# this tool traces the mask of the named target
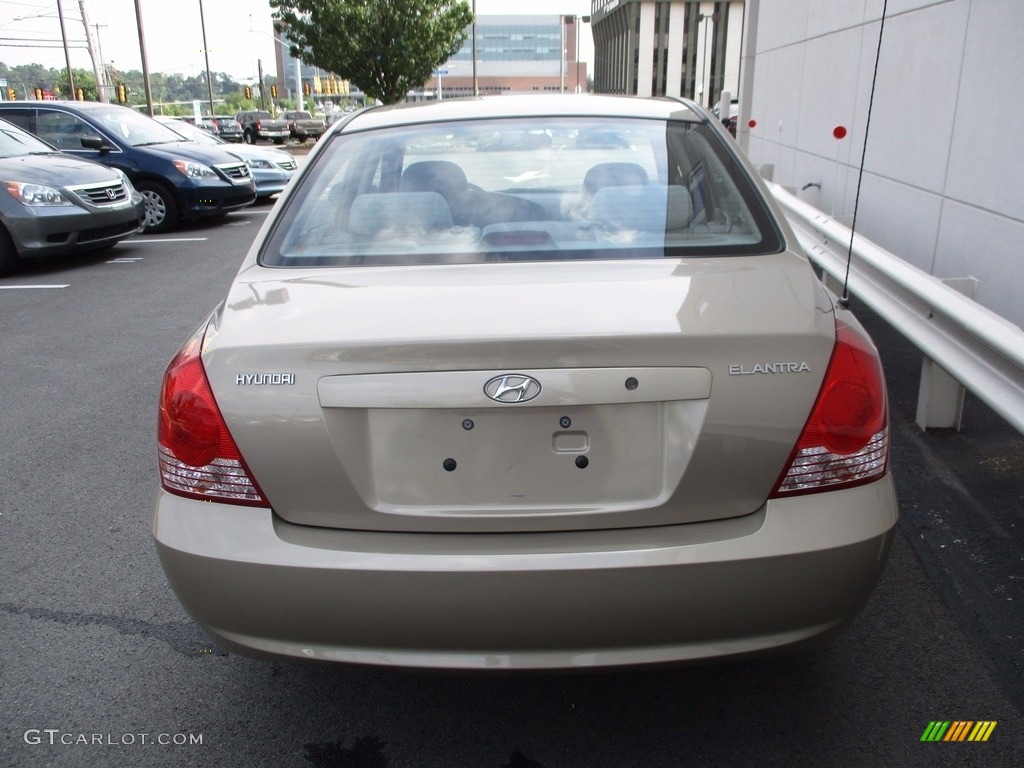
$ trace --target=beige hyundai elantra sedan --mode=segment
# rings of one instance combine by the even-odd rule
[[[856,319],[821,285],[781,214],[737,147],[712,116],[687,101],[595,96],[511,96],[362,110],[333,126],[268,217],[225,297],[166,368],[159,408],[158,448],[161,483],[153,527],[158,554],[176,596],[204,631],[227,649],[258,656],[428,668],[553,669],[663,663],[736,656],[796,647],[829,634],[856,616],[882,574],[898,514],[890,475],[886,396],[878,355]]]

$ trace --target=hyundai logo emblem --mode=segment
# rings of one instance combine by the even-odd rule
[[[511,404],[527,402],[537,397],[541,391],[541,386],[539,382],[531,377],[519,374],[504,374],[490,379],[484,386],[484,393],[491,399],[500,403]]]

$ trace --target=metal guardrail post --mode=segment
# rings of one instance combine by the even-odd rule
[[[922,360],[922,367],[916,414],[916,422],[924,431],[930,428],[939,429],[954,429],[961,432],[965,393],[966,389],[935,362],[926,357]],[[942,282],[971,299],[975,299],[979,283],[976,278],[945,278]]]
[[[853,238],[853,255],[849,289],[954,379],[973,393],[1024,435],[1024,330],[966,297],[937,278],[900,259],[860,235]],[[847,251],[850,241],[850,229],[777,185],[769,183],[768,187],[785,214],[801,246],[813,262],[834,279],[842,281],[846,271]]]

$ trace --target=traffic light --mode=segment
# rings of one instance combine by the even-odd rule
[[[36,100],[43,100],[43,89],[40,87],[36,87],[34,90],[34,96]]]
[[[311,96],[311,85],[307,82],[303,84],[302,89],[305,96]]]
[[[7,96],[9,101],[13,101],[17,99],[17,93],[14,87],[8,87],[7,92]]]
[[[270,89],[271,96],[274,100],[275,99],[277,98],[277,88],[276,84],[271,84]]]
[[[76,100],[81,101],[85,100],[84,96],[84,92],[83,88],[79,87],[75,90]]]
[[[127,98],[128,90],[124,83],[118,83],[116,91],[117,95],[117,99],[120,104],[127,104]]]
[[[244,86],[244,97],[247,101],[252,99],[252,90],[250,86]]]

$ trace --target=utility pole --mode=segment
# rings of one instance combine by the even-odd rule
[[[150,117],[154,117],[151,82],[148,66],[148,59],[146,51],[145,40],[141,11],[140,0],[135,0],[135,7],[140,48],[140,52],[144,78],[144,87],[146,96],[147,108],[147,112]]]
[[[90,24],[86,9],[85,0],[79,0],[79,4],[82,22],[85,30],[87,48],[92,62],[99,100],[101,103],[107,103],[107,99],[105,91],[105,76],[102,65],[102,56],[97,54],[98,47],[96,41],[93,36],[93,25]]]
[[[559,64],[560,84],[559,92],[564,94],[565,86],[565,15],[559,15],[560,37]]]
[[[476,6],[476,0],[472,0],[472,11],[473,15],[472,34],[472,69],[473,91],[473,96],[479,96],[479,90],[477,64],[477,29]]]
[[[100,101],[103,103],[109,103],[110,95],[113,91],[113,84],[102,54],[101,40],[99,31],[100,27],[106,27],[110,25],[93,24],[92,26],[95,30],[96,50],[103,82],[103,86],[100,90]],[[110,89],[109,94],[106,89]]]
[[[262,60],[258,58],[258,67],[260,102],[262,111],[267,109],[264,91],[264,78],[262,64]]]
[[[205,18],[203,10],[203,1],[199,0],[199,5],[204,52],[205,60],[206,76],[207,81],[210,113],[211,118],[215,114],[211,74],[209,62],[209,49],[207,43],[205,24]]]
[[[76,94],[67,39],[63,9],[61,0],[57,0],[58,15],[63,43],[70,89],[69,99],[73,100],[76,98]]]

